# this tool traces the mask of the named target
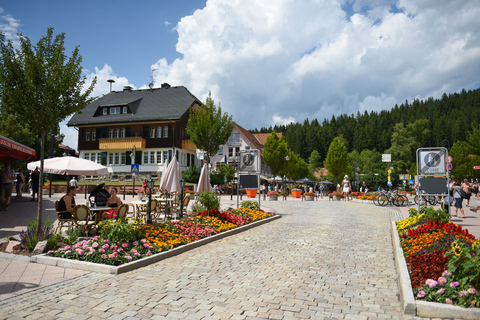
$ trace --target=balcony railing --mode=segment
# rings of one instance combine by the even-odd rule
[[[139,137],[137,138],[132,138],[100,139],[99,142],[99,149],[101,150],[120,149],[132,149],[134,145],[137,149],[141,148],[139,149],[145,148],[146,143],[146,139]]]

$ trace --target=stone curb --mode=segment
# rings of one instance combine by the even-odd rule
[[[470,320],[480,319],[480,308],[467,308],[434,302],[420,301],[415,300],[409,274],[406,263],[400,243],[395,221],[392,221],[392,233],[394,245],[395,257],[400,289],[401,301],[403,305],[403,311],[405,314],[414,315],[421,317],[432,318],[457,319],[472,319]]]
[[[158,253],[129,263],[118,266],[112,266],[82,261],[52,257],[47,256],[44,254],[30,257],[30,261],[36,263],[72,269],[76,269],[81,270],[105,274],[119,274],[137,269],[176,255],[180,254],[193,249],[204,245],[247,230],[275,220],[281,218],[281,215],[275,215],[275,216],[261,220],[242,226],[205,238],[175,248],[167,251]]]

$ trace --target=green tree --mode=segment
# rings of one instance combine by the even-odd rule
[[[228,164],[221,164],[217,166],[219,169],[221,173],[223,173],[224,176],[226,180],[226,183],[228,183],[232,182],[235,176],[235,169],[232,165]]]
[[[468,144],[464,141],[457,141],[452,147],[450,151],[450,155],[452,156],[452,167],[451,174],[453,179],[461,181],[466,178],[470,179],[474,177],[475,173],[473,169],[474,164],[474,160],[470,155],[469,148]]]
[[[198,183],[200,175],[200,171],[198,169],[195,165],[192,165],[186,170],[182,173],[182,175],[186,182],[193,183]]]
[[[412,162],[412,158],[415,153],[414,147],[415,143],[414,137],[409,134],[407,128],[405,128],[403,123],[397,123],[394,127],[394,129],[391,140],[391,147],[385,151],[387,154],[391,154],[391,163],[394,168],[395,172],[400,173],[406,173],[410,167]]]
[[[283,136],[280,139],[274,130],[271,135],[268,136],[264,146],[263,153],[263,157],[266,165],[270,167],[273,177],[279,174],[283,175],[284,167],[285,163],[284,163],[287,150],[287,145]]]
[[[337,136],[332,142],[329,147],[327,155],[325,160],[324,165],[329,172],[329,176],[336,181],[337,185],[341,179],[343,175],[348,174],[350,170],[348,162],[348,155],[346,147]]]
[[[322,166],[322,163],[320,155],[317,150],[313,150],[310,155],[308,165],[309,170],[314,173],[316,169]]]
[[[195,109],[191,108],[189,120],[187,126],[187,132],[194,144],[200,149],[206,152],[207,158],[209,159],[217,153],[220,145],[222,145],[226,143],[233,130],[234,124],[231,117],[227,113],[223,114],[220,106],[216,107],[210,93],[206,100],[206,104],[202,104],[201,108]]]
[[[78,45],[72,53],[71,57],[66,57],[64,44],[65,34],[61,33],[53,37],[53,28],[47,28],[47,35],[41,38],[36,46],[32,45],[28,37],[19,34],[20,49],[14,49],[13,41],[5,41],[5,36],[0,34],[0,82],[1,102],[3,112],[12,114],[22,123],[28,123],[33,131],[40,133],[40,157],[41,163],[40,186],[43,185],[43,170],[45,134],[56,130],[58,124],[72,114],[83,109],[87,105],[92,102],[94,98],[89,98],[96,82],[95,77],[90,87],[84,88],[86,81],[86,77],[82,75],[81,58]],[[42,220],[42,193],[39,193],[38,212],[38,228],[40,228]]]
[[[309,169],[308,165],[305,160],[302,159],[300,155],[293,152],[290,152],[289,156],[290,158],[287,162],[287,172],[286,174],[287,178],[294,180],[298,180],[306,177],[312,179],[313,179],[313,174]],[[283,169],[282,172],[283,174]]]
[[[472,123],[472,130],[467,132],[467,136],[466,139],[467,145],[471,153],[475,155],[480,156],[480,128],[476,122]]]

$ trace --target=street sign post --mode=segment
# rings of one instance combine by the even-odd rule
[[[473,166],[473,169],[476,170],[480,170],[480,166]]]

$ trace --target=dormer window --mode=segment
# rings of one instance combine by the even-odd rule
[[[107,115],[108,113],[108,108],[103,108],[103,115]]]
[[[123,114],[129,113],[128,112],[128,107],[124,106],[123,109]]]
[[[120,114],[120,107],[113,107],[111,108],[110,109],[110,114]]]

